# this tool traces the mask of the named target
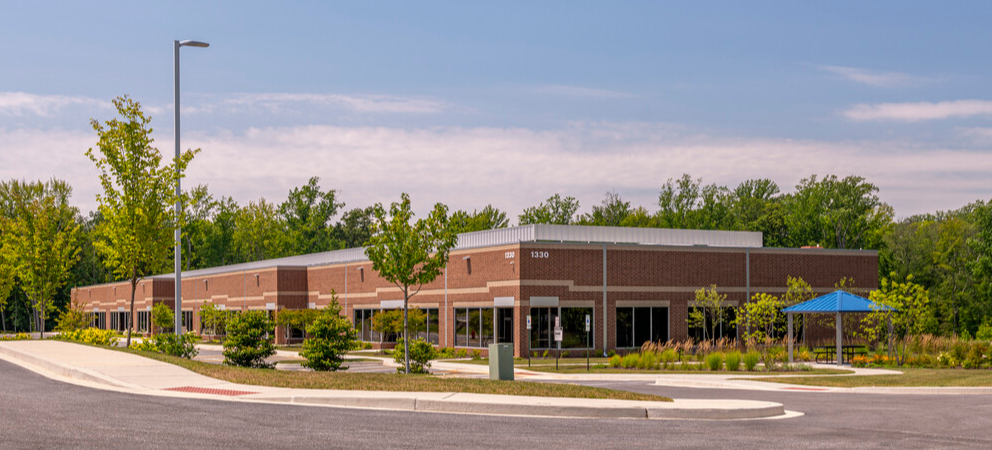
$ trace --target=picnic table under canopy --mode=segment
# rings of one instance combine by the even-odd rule
[[[882,311],[894,312],[898,310],[891,307],[874,302],[866,298],[840,290],[788,307],[781,311],[787,314],[788,332],[788,342],[789,362],[793,363],[793,314],[836,314],[836,354],[838,366],[842,364],[843,353],[842,346],[843,337],[842,314],[851,313],[868,313]],[[889,322],[890,334],[892,325],[890,318]]]

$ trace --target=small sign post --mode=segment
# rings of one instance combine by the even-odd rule
[[[556,315],[555,319],[554,338],[556,342],[556,372],[559,368],[559,361],[561,349],[561,344],[563,336],[563,331],[560,324],[560,317]]]
[[[531,359],[530,342],[531,336],[530,338],[531,322],[531,316],[527,314],[526,319],[526,325],[528,341],[527,351],[528,359],[528,368],[532,367],[531,366]]]
[[[590,359],[589,355],[590,349],[589,339],[590,333],[590,315],[587,314],[585,317],[585,330],[587,337],[587,352],[586,350],[587,358],[587,373],[590,369]]]

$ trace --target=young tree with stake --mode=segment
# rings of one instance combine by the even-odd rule
[[[374,206],[374,220],[372,224],[372,233],[366,249],[366,254],[373,263],[373,268],[380,276],[397,286],[403,294],[403,323],[405,373],[410,373],[409,344],[409,299],[418,293],[423,285],[431,282],[438,277],[447,263],[450,249],[456,245],[457,235],[450,225],[446,205],[437,203],[426,219],[418,219],[415,223],[411,223],[413,216],[409,195],[403,192],[400,203],[392,203],[388,213],[380,203]]]

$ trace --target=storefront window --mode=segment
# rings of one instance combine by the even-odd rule
[[[557,348],[557,343],[554,339],[554,320],[561,313],[561,325],[563,332],[563,339],[561,345],[562,349],[587,348],[587,337],[590,348],[595,346],[595,337],[591,331],[587,336],[585,329],[585,316],[589,315],[593,321],[593,308],[545,307],[547,308],[531,308],[532,323],[531,338],[531,348],[538,349],[544,349]]]
[[[455,347],[471,347],[484,348],[493,343],[500,342],[512,342],[512,308],[455,308]],[[497,330],[501,333],[498,337],[494,334]]]
[[[736,307],[724,307],[718,319],[718,323],[716,327],[716,336],[710,336],[713,332],[713,326],[709,323],[710,315],[706,316],[707,323],[705,331],[705,337],[708,339],[704,339],[704,331],[703,327],[699,325],[688,327],[688,336],[699,342],[705,340],[711,340],[723,338],[737,338],[737,329],[734,323],[736,316]],[[690,314],[694,311],[699,310],[696,308],[689,308]]]
[[[662,342],[669,340],[669,307],[617,307],[616,312],[616,348],[633,348],[641,346],[645,341]]]

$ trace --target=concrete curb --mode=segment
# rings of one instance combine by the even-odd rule
[[[320,406],[385,409],[392,410],[495,415],[566,417],[570,418],[681,419],[725,420],[758,419],[784,416],[786,412],[783,405],[777,403],[741,400],[676,400],[672,403],[636,401],[491,395],[487,394],[421,392],[384,392],[364,393],[360,391],[314,391],[312,396],[305,390],[288,390],[281,392],[271,392],[234,397],[195,393],[184,395],[193,398]],[[0,345],[0,358],[33,367],[43,375],[47,372],[57,376],[106,386],[111,389],[146,395],[162,395],[162,390],[135,385],[89,369],[80,368]],[[247,389],[253,386],[242,386]]]
[[[79,368],[68,365],[61,364],[4,346],[0,346],[0,356],[5,356],[40,368],[60,376],[96,383],[103,384],[118,388],[133,389],[140,389],[142,387],[108,377],[104,375],[87,369]]]

